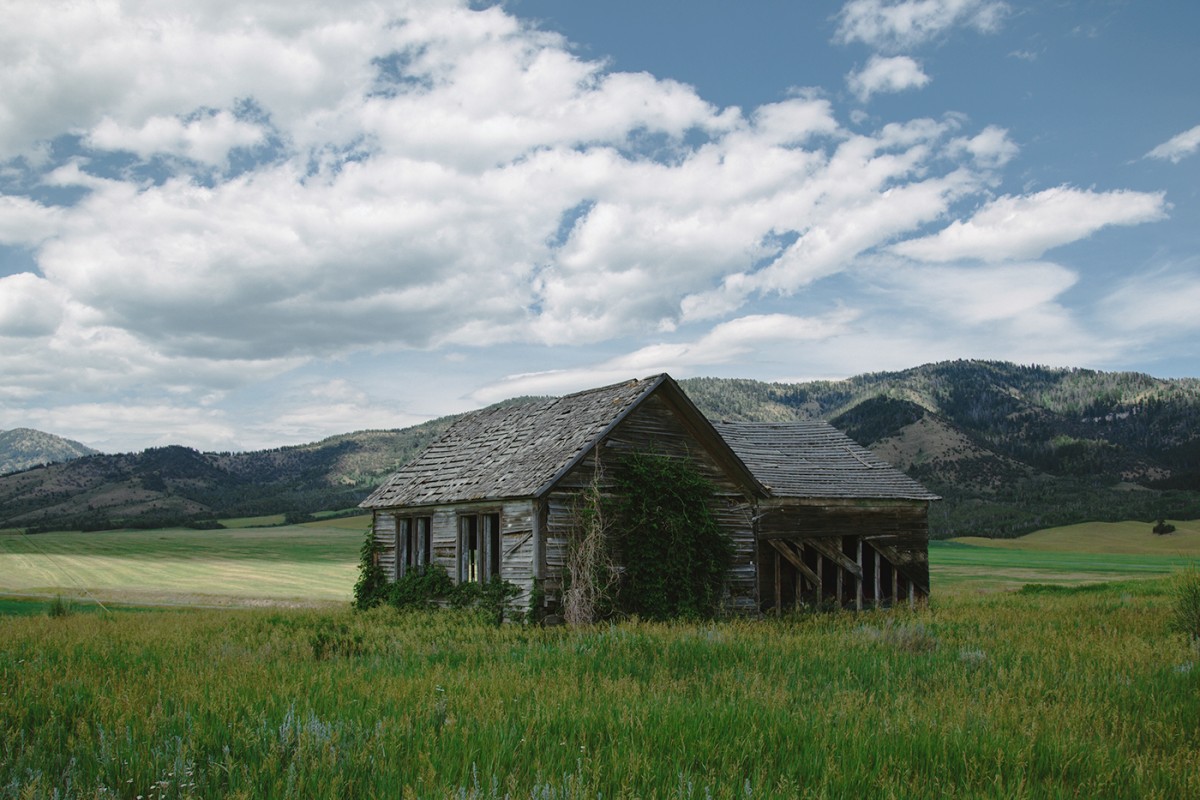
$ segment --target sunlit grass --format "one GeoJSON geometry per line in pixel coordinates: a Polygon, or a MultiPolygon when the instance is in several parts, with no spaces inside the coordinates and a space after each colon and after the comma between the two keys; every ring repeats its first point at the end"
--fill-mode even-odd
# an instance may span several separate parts
{"type": "Polygon", "coordinates": [[[357,525],[321,523],[285,527],[214,530],[167,529],[155,531],[115,531],[88,533],[57,533],[0,537],[0,592],[11,594],[60,594],[137,602],[227,603],[235,600],[264,599],[308,601],[349,601],[357,572],[357,561],[364,528],[359,519],[357,525]]]}
{"type": "Polygon", "coordinates": [[[0,622],[0,740],[0,796],[134,797],[491,797],[646,797],[1196,797],[1200,790],[1200,656],[1171,628],[1168,580],[1088,590],[937,598],[924,611],[846,613],[712,624],[623,623],[578,630],[512,626],[496,629],[458,612],[401,615],[386,609],[359,615],[343,611],[209,611],[9,618],[0,622]]]}
{"type": "Polygon", "coordinates": [[[244,528],[265,527],[281,525],[285,522],[286,516],[283,514],[275,514],[271,515],[267,515],[247,517],[227,518],[218,521],[227,528],[244,528]]]}
{"type": "Polygon", "coordinates": [[[988,539],[980,537],[962,537],[951,541],[992,548],[1057,552],[1076,552],[1102,554],[1163,555],[1173,557],[1200,557],[1200,520],[1172,521],[1177,531],[1166,535],[1153,534],[1154,523],[1139,521],[1109,522],[1091,522],[1042,530],[1014,539],[988,539]]]}

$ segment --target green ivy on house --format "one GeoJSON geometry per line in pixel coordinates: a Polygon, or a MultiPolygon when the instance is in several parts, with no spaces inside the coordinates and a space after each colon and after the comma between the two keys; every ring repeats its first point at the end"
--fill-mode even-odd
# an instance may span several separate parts
{"type": "Polygon", "coordinates": [[[719,610],[733,556],[732,542],[719,526],[714,513],[714,489],[690,461],[652,453],[634,453],[624,457],[613,475],[612,486],[604,501],[611,506],[605,513],[612,521],[613,549],[622,568],[616,599],[618,611],[653,619],[711,617],[719,610]]]}

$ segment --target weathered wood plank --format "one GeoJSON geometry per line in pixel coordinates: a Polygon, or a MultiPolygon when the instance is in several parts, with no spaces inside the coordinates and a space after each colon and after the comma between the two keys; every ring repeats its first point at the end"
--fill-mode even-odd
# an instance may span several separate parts
{"type": "Polygon", "coordinates": [[[825,539],[815,538],[804,538],[803,544],[810,547],[819,552],[859,579],[863,578],[863,571],[861,565],[841,551],[840,542],[835,544],[825,539]]]}
{"type": "Polygon", "coordinates": [[[788,544],[781,540],[774,539],[767,542],[774,548],[805,577],[809,579],[816,587],[820,582],[819,576],[801,560],[800,556],[795,553],[788,544]]]}

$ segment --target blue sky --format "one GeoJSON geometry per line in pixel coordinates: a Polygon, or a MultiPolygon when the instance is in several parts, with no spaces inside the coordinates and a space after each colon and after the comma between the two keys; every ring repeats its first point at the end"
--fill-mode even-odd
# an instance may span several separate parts
{"type": "Polygon", "coordinates": [[[516,395],[560,393],[658,372],[792,381],[842,377],[947,359],[979,358],[1179,376],[1200,375],[1200,88],[1200,8],[1192,3],[851,0],[845,3],[513,0],[497,4],[453,0],[49,3],[18,0],[7,5],[0,52],[0,428],[37,427],[113,452],[177,442],[203,449],[252,449],[311,441],[345,431],[402,426],[516,395]]]}

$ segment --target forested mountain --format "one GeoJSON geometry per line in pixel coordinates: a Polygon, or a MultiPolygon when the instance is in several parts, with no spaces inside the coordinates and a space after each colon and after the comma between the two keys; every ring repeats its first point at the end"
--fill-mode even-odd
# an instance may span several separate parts
{"type": "Polygon", "coordinates": [[[445,430],[454,417],[446,417],[402,430],[366,431],[337,436],[313,444],[244,453],[205,453],[179,446],[152,448],[136,454],[96,455],[0,477],[0,528],[97,530],[114,527],[154,527],[183,524],[212,524],[217,518],[305,512],[352,507],[399,466],[445,430]]]}
{"type": "Polygon", "coordinates": [[[868,374],[841,381],[777,384],[701,378],[681,381],[687,393],[707,415],[726,419],[826,419],[946,498],[931,513],[935,534],[1018,535],[1041,527],[1088,520],[1167,517],[1200,518],[1200,379],[1164,380],[1137,373],[1110,373],[1078,369],[1055,369],[998,362],[960,361],[926,365],[901,372],[868,374]]]}
{"type": "Polygon", "coordinates": [[[18,428],[0,432],[0,475],[44,464],[57,463],[99,452],[78,442],[28,428],[18,428]]]}
{"type": "MultiPolygon", "coordinates": [[[[1164,380],[1140,374],[1022,366],[998,362],[958,361],[926,365],[899,372],[866,374],[845,380],[788,384],[705,378],[682,380],[680,385],[709,418],[731,420],[827,419],[943,496],[930,515],[935,535],[1013,536],[1045,526],[1090,520],[1200,517],[1200,379],[1164,380]]],[[[192,523],[225,517],[352,507],[399,465],[448,427],[451,416],[406,429],[352,433],[309,445],[249,453],[202,453],[182,447],[155,448],[138,454],[89,457],[0,477],[0,527],[98,527],[192,523]]]]}

